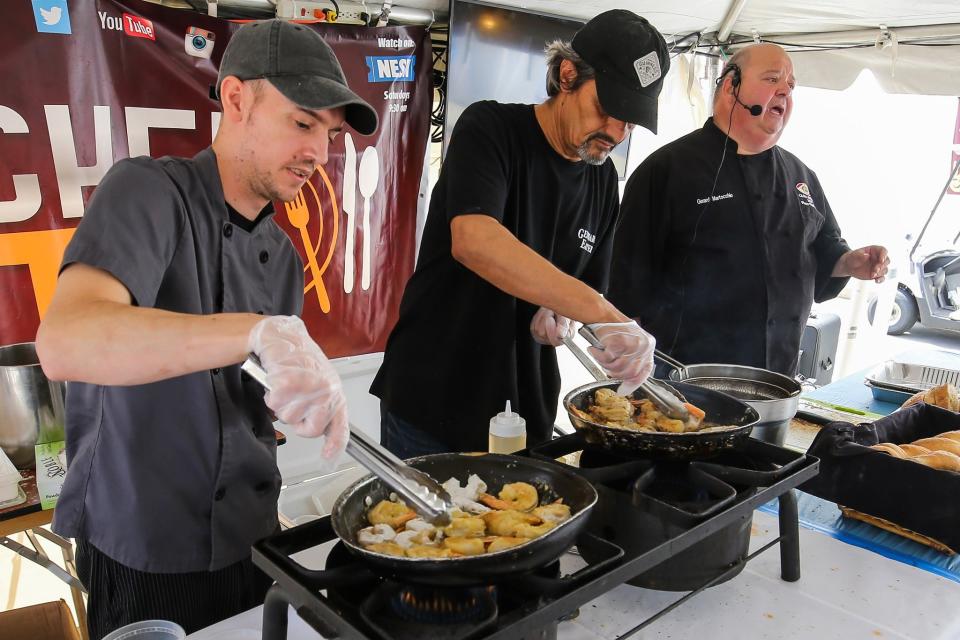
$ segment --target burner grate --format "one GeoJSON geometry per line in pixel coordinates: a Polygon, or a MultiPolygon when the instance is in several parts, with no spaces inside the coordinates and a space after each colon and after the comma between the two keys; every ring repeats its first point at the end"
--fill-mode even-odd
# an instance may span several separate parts
{"type": "Polygon", "coordinates": [[[399,584],[387,581],[375,590],[364,602],[361,609],[364,620],[385,638],[394,638],[398,640],[420,640],[427,637],[443,640],[452,640],[489,626],[497,618],[497,590],[493,586],[462,589],[447,589],[399,584]]]}
{"type": "MultiPolygon", "coordinates": [[[[361,560],[352,556],[343,544],[335,544],[323,571],[305,570],[290,557],[298,552],[336,539],[329,516],[272,536],[254,545],[253,562],[276,581],[264,605],[263,640],[285,639],[288,604],[321,635],[349,640],[365,640],[437,638],[443,640],[529,640],[555,637],[557,621],[574,616],[577,609],[619,586],[710,540],[715,534],[736,529],[752,518],[753,510],[774,499],[779,499],[780,536],[764,548],[780,545],[782,579],[795,582],[800,576],[798,519],[794,488],[817,474],[818,459],[750,438],[742,447],[708,460],[665,467],[650,459],[603,453],[608,458],[601,463],[598,451],[595,467],[580,469],[600,492],[618,496],[624,502],[618,514],[647,518],[651,526],[666,530],[664,537],[633,548],[612,536],[584,533],[576,542],[587,565],[573,574],[560,576],[559,563],[499,584],[493,592],[483,587],[479,593],[492,595],[492,602],[462,604],[462,594],[453,597],[460,605],[438,604],[448,617],[439,621],[411,612],[393,598],[407,586],[381,588],[390,582],[361,560]],[[673,472],[689,475],[701,483],[695,492],[673,489],[665,479],[673,472]],[[596,557],[587,558],[581,551],[592,544],[596,557]]],[[[552,459],[590,450],[581,434],[571,434],[517,455],[552,459]]],[[[694,594],[737,574],[752,555],[740,554],[733,564],[707,576],[693,590],[694,594]]],[[[654,622],[663,612],[640,623],[630,634],[654,622]]]]}

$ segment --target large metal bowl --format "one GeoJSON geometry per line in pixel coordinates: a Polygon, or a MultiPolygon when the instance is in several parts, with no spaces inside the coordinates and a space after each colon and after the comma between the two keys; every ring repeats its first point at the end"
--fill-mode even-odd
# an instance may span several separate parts
{"type": "Polygon", "coordinates": [[[36,353],[35,342],[0,346],[0,447],[17,467],[22,469],[34,466],[35,462],[34,446],[38,443],[59,441],[64,439],[65,410],[65,383],[48,380],[42,370],[36,353]]]}
{"type": "Polygon", "coordinates": [[[767,370],[743,365],[717,364],[705,364],[683,365],[658,352],[656,357],[674,367],[668,375],[670,380],[685,382],[699,387],[723,392],[740,400],[756,410],[760,416],[760,420],[753,428],[751,437],[783,446],[790,422],[797,412],[801,387],[799,382],[785,375],[767,370]]]}

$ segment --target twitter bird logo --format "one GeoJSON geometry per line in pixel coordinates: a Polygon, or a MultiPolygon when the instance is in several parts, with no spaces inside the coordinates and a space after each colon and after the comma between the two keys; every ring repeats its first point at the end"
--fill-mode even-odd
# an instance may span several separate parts
{"type": "Polygon", "coordinates": [[[69,13],[67,5],[67,0],[32,0],[36,24],[38,32],[44,33],[65,34],[72,34],[69,13]]]}
{"type": "Polygon", "coordinates": [[[45,10],[40,6],[39,10],[42,19],[45,25],[56,25],[60,20],[62,16],[62,10],[60,6],[55,6],[49,10],[45,10]]]}

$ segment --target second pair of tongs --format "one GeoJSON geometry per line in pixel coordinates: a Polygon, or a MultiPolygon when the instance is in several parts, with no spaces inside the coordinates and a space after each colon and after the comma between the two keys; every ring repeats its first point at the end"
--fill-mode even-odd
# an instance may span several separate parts
{"type": "MultiPolygon", "coordinates": [[[[359,429],[351,425],[350,436],[346,448],[346,452],[389,486],[415,511],[431,524],[443,526],[450,523],[453,505],[449,494],[437,481],[427,474],[408,465],[392,453],[371,439],[359,429]]],[[[269,391],[266,374],[256,355],[251,354],[240,368],[269,391]]]]}
{"type": "MultiPolygon", "coordinates": [[[[671,419],[679,420],[686,424],[690,419],[690,413],[677,391],[665,383],[650,377],[640,385],[640,389],[651,401],[661,413],[671,419]]],[[[564,344],[594,377],[598,381],[605,381],[610,379],[585,351],[570,338],[564,338],[564,344]]],[[[580,328],[579,332],[593,347],[603,350],[604,346],[589,326],[585,325],[580,328]]]]}

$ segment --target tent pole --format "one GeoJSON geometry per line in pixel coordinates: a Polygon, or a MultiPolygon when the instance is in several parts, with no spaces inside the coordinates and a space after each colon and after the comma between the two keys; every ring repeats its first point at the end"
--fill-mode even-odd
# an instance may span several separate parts
{"type": "Polygon", "coordinates": [[[718,43],[724,43],[728,38],[735,24],[746,4],[748,0],[732,0],[727,12],[718,28],[717,39],[718,43]]]}

